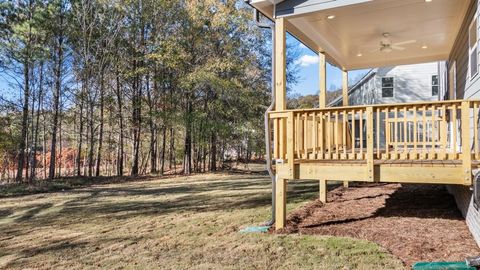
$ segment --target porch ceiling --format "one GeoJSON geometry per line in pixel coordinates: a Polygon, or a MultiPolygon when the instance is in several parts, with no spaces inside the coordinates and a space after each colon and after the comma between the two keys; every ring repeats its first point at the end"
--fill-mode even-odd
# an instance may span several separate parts
{"type": "Polygon", "coordinates": [[[274,1],[276,5],[277,17],[285,17],[287,21],[287,30],[306,45],[316,51],[322,51],[327,54],[327,58],[331,63],[348,70],[395,65],[420,63],[447,59],[466,13],[471,0],[433,0],[429,2],[422,0],[333,0],[328,1],[310,0],[253,0],[249,3],[271,18],[274,18],[274,1]],[[383,33],[389,33],[391,42],[395,43],[414,40],[417,42],[400,45],[405,50],[394,50],[390,52],[383,52],[379,51],[383,33]],[[335,15],[334,19],[327,19],[331,15],[335,15]]]}

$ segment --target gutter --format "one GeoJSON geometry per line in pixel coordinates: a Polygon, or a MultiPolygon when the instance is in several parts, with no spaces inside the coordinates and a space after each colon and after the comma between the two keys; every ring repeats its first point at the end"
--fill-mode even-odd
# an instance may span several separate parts
{"type": "MultiPolygon", "coordinates": [[[[272,226],[275,222],[275,215],[276,217],[275,208],[276,202],[275,198],[276,190],[276,177],[273,172],[272,163],[270,137],[271,132],[269,122],[269,112],[273,111],[275,104],[275,53],[275,25],[272,20],[270,24],[260,23],[260,16],[261,12],[256,9],[250,4],[250,0],[245,0],[245,3],[249,5],[253,8],[254,12],[254,19],[257,27],[265,29],[270,29],[272,33],[272,43],[271,66],[271,102],[264,114],[265,143],[266,153],[266,168],[271,179],[272,187],[272,191],[271,220],[267,221],[265,225],[272,226]]],[[[268,18],[263,13],[264,17],[268,18]]]]}

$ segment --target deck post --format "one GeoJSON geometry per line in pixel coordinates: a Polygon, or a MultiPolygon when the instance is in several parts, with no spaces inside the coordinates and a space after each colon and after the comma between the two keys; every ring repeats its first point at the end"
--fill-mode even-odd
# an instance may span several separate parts
{"type": "Polygon", "coordinates": [[[326,58],[324,52],[320,52],[319,55],[319,93],[319,108],[321,109],[326,108],[326,58]]]}
{"type": "MultiPolygon", "coordinates": [[[[348,71],[346,70],[342,70],[342,104],[343,106],[347,106],[349,105],[348,94],[348,71]]],[[[349,182],[344,180],[343,185],[346,188],[350,187],[349,186],[349,182]]]]}
{"type": "Polygon", "coordinates": [[[278,18],[275,22],[275,111],[281,111],[286,109],[286,41],[285,18],[278,18]]]}
{"type": "Polygon", "coordinates": [[[327,201],[327,180],[323,179],[321,180],[319,180],[319,198],[322,203],[326,203],[327,201]]]}
{"type": "Polygon", "coordinates": [[[347,106],[349,105],[348,94],[348,72],[347,70],[343,70],[342,73],[342,104],[343,106],[347,106]]]}
{"type": "Polygon", "coordinates": [[[287,181],[286,179],[277,177],[276,180],[276,188],[275,221],[275,229],[277,230],[281,229],[285,227],[286,219],[286,197],[287,181]]]}
{"type": "Polygon", "coordinates": [[[466,101],[462,101],[461,108],[461,127],[462,149],[462,166],[464,177],[463,177],[465,185],[472,185],[472,157],[471,153],[470,130],[470,102],[466,101]]]}

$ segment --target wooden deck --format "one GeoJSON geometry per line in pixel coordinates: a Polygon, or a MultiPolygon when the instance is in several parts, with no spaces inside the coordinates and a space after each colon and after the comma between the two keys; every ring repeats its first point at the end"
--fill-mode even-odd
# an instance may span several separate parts
{"type": "Polygon", "coordinates": [[[479,101],[463,101],[442,101],[426,103],[398,104],[340,107],[317,109],[276,111],[269,114],[273,131],[271,138],[273,156],[276,161],[276,172],[278,177],[288,179],[306,179],[378,182],[397,182],[472,185],[472,169],[478,168],[480,159],[480,146],[478,139],[479,101]]]}

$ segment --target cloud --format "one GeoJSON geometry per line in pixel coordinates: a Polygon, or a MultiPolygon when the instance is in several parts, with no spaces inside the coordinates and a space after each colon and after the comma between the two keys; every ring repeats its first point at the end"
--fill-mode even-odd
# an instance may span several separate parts
{"type": "Polygon", "coordinates": [[[294,63],[297,65],[301,65],[299,66],[306,67],[315,64],[317,64],[319,60],[318,57],[319,56],[311,55],[303,55],[294,63]]]}
{"type": "Polygon", "coordinates": [[[307,48],[304,44],[300,42],[299,44],[299,48],[302,49],[306,49],[307,48]]]}

